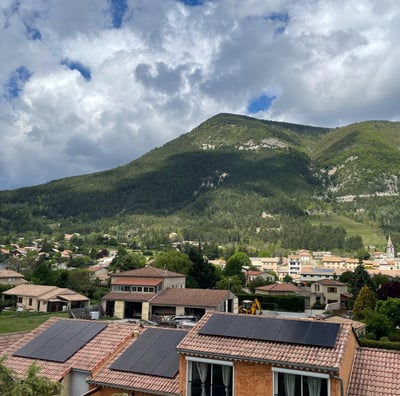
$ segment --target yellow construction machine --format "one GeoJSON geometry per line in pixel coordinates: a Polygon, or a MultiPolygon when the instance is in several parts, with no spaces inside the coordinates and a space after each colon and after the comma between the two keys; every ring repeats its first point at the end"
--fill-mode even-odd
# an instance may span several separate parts
{"type": "Polygon", "coordinates": [[[256,298],[253,300],[243,300],[241,306],[239,306],[239,313],[244,314],[254,315],[258,314],[261,315],[262,313],[262,307],[258,299],[256,298]]]}

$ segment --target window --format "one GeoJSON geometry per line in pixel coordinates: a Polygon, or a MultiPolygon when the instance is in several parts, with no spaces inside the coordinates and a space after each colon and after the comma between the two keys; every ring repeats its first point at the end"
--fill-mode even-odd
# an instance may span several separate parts
{"type": "Polygon", "coordinates": [[[337,293],[337,288],[335,287],[328,287],[327,290],[328,293],[337,293]]]}
{"type": "Polygon", "coordinates": [[[23,302],[23,298],[22,297],[18,297],[18,303],[22,303],[23,302]]]}
{"type": "Polygon", "coordinates": [[[315,291],[318,292],[320,291],[320,285],[319,284],[315,284],[315,291]]]}
{"type": "Polygon", "coordinates": [[[187,396],[232,396],[233,394],[232,386],[233,382],[233,365],[228,362],[223,362],[204,359],[197,359],[193,360],[188,357],[188,373],[187,396]]]}
{"type": "Polygon", "coordinates": [[[324,374],[304,372],[295,370],[277,369],[273,368],[274,376],[274,396],[329,396],[329,375],[324,374]]]}
{"type": "Polygon", "coordinates": [[[29,304],[27,305],[32,306],[32,298],[29,298],[29,304]]]}

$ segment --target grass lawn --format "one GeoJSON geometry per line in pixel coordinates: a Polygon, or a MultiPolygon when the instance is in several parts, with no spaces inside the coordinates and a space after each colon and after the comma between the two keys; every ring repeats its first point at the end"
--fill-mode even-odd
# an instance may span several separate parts
{"type": "Polygon", "coordinates": [[[9,333],[32,330],[34,329],[47,320],[52,317],[68,318],[69,316],[68,312],[47,313],[25,312],[5,311],[0,312],[0,333],[9,333]]]}
{"type": "Polygon", "coordinates": [[[379,229],[362,223],[357,222],[349,218],[332,213],[329,214],[311,217],[310,219],[312,224],[319,225],[317,224],[329,225],[333,227],[341,226],[345,228],[348,236],[361,235],[364,245],[376,246],[377,250],[381,250],[385,248],[387,243],[385,237],[379,229]]]}

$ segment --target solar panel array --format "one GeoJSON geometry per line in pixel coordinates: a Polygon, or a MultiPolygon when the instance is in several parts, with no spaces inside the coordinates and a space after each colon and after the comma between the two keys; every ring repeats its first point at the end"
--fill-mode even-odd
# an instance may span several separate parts
{"type": "Polygon", "coordinates": [[[78,351],[107,326],[105,323],[98,323],[82,321],[64,320],[60,320],[19,349],[12,355],[16,356],[63,363],[78,351]]]}
{"type": "Polygon", "coordinates": [[[298,344],[311,346],[334,347],[340,326],[339,324],[316,321],[294,320],[289,320],[261,317],[235,315],[213,315],[199,331],[199,334],[206,335],[248,339],[298,344]]]}
{"type": "Polygon", "coordinates": [[[176,376],[179,370],[179,359],[176,347],[186,334],[186,331],[162,329],[153,329],[147,328],[128,348],[110,367],[113,370],[172,378],[176,376]]]}

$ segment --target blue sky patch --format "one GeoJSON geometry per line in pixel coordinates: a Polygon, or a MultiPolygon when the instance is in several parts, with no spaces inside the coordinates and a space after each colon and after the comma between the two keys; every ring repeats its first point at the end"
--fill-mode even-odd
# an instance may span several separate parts
{"type": "Polygon", "coordinates": [[[81,64],[80,62],[72,61],[66,59],[62,61],[61,64],[66,66],[71,70],[77,70],[87,82],[91,80],[91,76],[90,69],[81,64]]]}
{"type": "Polygon", "coordinates": [[[25,84],[33,74],[24,66],[19,66],[11,75],[7,82],[3,84],[3,88],[5,92],[5,96],[7,99],[11,99],[19,97],[20,93],[22,90],[25,84]]]}
{"type": "Polygon", "coordinates": [[[32,40],[41,40],[42,36],[39,30],[35,28],[27,26],[26,26],[28,38],[32,40]]]}
{"type": "Polygon", "coordinates": [[[257,98],[253,99],[250,101],[248,106],[247,111],[250,114],[254,114],[260,111],[264,111],[268,109],[271,105],[276,96],[272,96],[262,95],[257,98]]]}
{"type": "Polygon", "coordinates": [[[274,33],[278,35],[284,33],[287,26],[289,22],[290,18],[288,13],[273,13],[269,15],[264,18],[270,20],[275,24],[274,33]]]}
{"type": "Polygon", "coordinates": [[[127,0],[109,0],[109,3],[112,16],[112,26],[117,29],[121,27],[123,19],[128,7],[127,4],[127,0]]]}
{"type": "Polygon", "coordinates": [[[188,6],[198,6],[203,5],[204,1],[205,0],[177,0],[179,1],[185,5],[188,6]]]}

